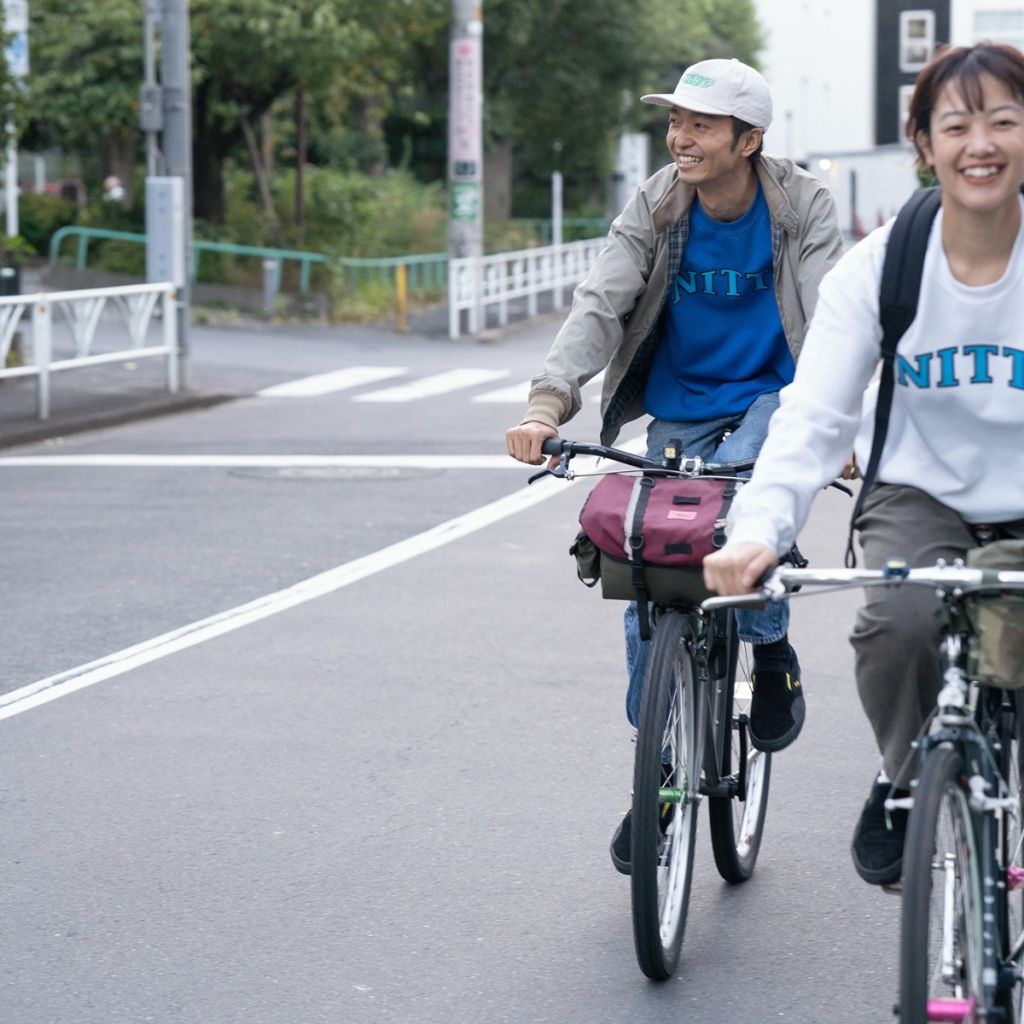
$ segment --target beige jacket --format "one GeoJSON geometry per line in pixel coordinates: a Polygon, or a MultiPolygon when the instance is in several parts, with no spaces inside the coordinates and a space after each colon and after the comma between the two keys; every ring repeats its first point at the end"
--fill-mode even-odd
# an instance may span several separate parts
{"type": "MultiPolygon", "coordinates": [[[[580,387],[607,367],[602,394],[602,443],[612,444],[623,424],[644,415],[643,398],[648,372],[661,334],[659,320],[671,282],[679,267],[689,230],[689,211],[696,189],[678,180],[675,165],[668,165],[646,180],[613,223],[605,245],[585,279],[574,291],[572,307],[550,350],[542,374],[533,379],[524,422],[533,420],[557,427],[580,411],[580,387]]],[[[816,302],[819,282],[841,255],[842,245],[833,199],[822,181],[785,159],[764,156],[755,164],[771,219],[775,296],[785,337],[796,361],[816,302]]]]}

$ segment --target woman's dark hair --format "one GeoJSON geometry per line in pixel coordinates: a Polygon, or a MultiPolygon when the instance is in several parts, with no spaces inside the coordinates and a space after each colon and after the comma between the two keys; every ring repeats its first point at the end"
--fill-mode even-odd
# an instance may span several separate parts
{"type": "MultiPolygon", "coordinates": [[[[733,150],[737,146],[742,135],[746,132],[752,130],[755,126],[732,115],[731,119],[732,123],[733,145],[733,150]]],[[[763,148],[763,132],[761,140],[757,148],[748,158],[752,164],[756,163],[762,154],[763,148]]]]}
{"type": "Polygon", "coordinates": [[[919,166],[928,166],[918,140],[919,132],[929,137],[932,111],[939,97],[948,84],[955,83],[968,110],[973,113],[981,108],[983,103],[981,76],[987,73],[1005,85],[1020,101],[1024,104],[1024,54],[1009,44],[980,43],[970,47],[944,47],[939,49],[917,77],[904,131],[917,150],[919,166]]]}

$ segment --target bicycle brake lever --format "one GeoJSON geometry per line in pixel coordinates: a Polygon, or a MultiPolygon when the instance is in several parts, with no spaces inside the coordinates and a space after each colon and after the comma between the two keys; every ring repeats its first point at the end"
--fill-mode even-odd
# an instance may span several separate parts
{"type": "Polygon", "coordinates": [[[569,457],[566,453],[560,457],[558,465],[554,468],[547,468],[531,476],[528,480],[528,485],[548,475],[563,479],[569,476],[568,468],[569,462],[569,457]]]}
{"type": "Polygon", "coordinates": [[[826,485],[826,489],[830,488],[834,488],[842,492],[851,498],[853,495],[852,489],[836,480],[834,480],[826,485]]]}

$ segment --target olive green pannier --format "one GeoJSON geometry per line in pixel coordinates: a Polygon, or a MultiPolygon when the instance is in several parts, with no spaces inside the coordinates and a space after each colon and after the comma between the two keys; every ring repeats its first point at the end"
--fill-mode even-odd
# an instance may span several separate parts
{"type": "MultiPolygon", "coordinates": [[[[968,666],[971,676],[983,683],[1008,689],[1024,688],[1024,593],[992,593],[975,595],[968,604],[968,615],[976,637],[970,644],[968,666]]],[[[1024,540],[1001,540],[970,551],[966,559],[971,568],[1024,571],[1024,540]]]]}

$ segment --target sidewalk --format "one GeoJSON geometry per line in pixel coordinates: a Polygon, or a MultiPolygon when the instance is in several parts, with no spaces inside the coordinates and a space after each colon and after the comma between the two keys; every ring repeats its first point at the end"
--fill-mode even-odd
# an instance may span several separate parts
{"type": "Polygon", "coordinates": [[[145,358],[53,373],[50,378],[51,412],[49,420],[38,419],[35,377],[26,377],[0,380],[0,449],[31,444],[127,422],[210,406],[253,394],[261,388],[278,382],[279,372],[270,377],[259,352],[281,351],[282,338],[350,341],[370,333],[427,346],[440,344],[466,346],[495,341],[522,331],[525,336],[536,330],[551,331],[551,316],[514,322],[502,330],[489,330],[479,338],[447,339],[447,308],[439,307],[410,314],[408,331],[399,334],[392,325],[361,325],[304,323],[275,324],[241,316],[227,326],[197,325],[189,331],[192,340],[181,389],[175,395],[167,392],[165,360],[158,358],[145,358]],[[217,344],[208,343],[213,334],[217,344]]]}

